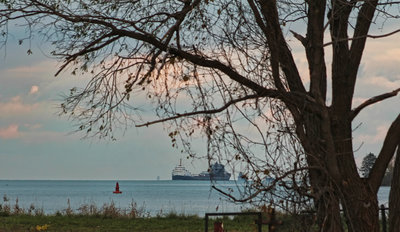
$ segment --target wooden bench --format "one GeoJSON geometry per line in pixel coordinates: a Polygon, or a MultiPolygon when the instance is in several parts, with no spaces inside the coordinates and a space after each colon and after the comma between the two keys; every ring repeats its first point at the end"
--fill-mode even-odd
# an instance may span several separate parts
{"type": "MultiPolygon", "coordinates": [[[[262,225],[268,225],[268,231],[271,232],[275,231],[276,227],[279,225],[283,224],[282,221],[278,221],[276,218],[275,208],[268,208],[267,215],[267,220],[262,220],[262,213],[260,212],[239,212],[217,213],[206,213],[205,216],[205,232],[208,232],[208,227],[209,217],[212,216],[233,216],[248,215],[252,215],[257,216],[257,220],[255,220],[255,224],[256,224],[258,228],[258,232],[262,232],[262,225]]],[[[218,222],[214,223],[214,232],[222,232],[224,231],[222,222],[218,222]]]]}

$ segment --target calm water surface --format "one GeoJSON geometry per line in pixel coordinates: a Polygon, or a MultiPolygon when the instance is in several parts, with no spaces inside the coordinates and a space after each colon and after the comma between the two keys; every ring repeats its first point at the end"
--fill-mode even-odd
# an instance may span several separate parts
{"type": "MultiPolygon", "coordinates": [[[[210,182],[206,181],[119,181],[120,187],[122,194],[112,194],[116,181],[73,181],[21,180],[0,180],[0,204],[4,203],[3,195],[6,195],[9,200],[10,205],[14,205],[17,198],[20,207],[28,209],[32,203],[36,208],[42,208],[46,214],[49,214],[64,210],[68,207],[68,199],[72,209],[76,210],[81,206],[85,204],[95,204],[97,207],[114,202],[116,206],[121,209],[129,209],[130,204],[134,201],[139,207],[143,206],[147,212],[154,216],[160,213],[174,212],[178,213],[204,215],[205,212],[225,212],[240,211],[243,207],[227,201],[219,194],[214,190],[211,189],[210,182]]],[[[381,187],[378,196],[380,204],[387,204],[390,187],[381,187]]],[[[225,187],[236,187],[236,183],[233,181],[219,183],[225,187]]]]}
{"type": "MultiPolygon", "coordinates": [[[[211,189],[210,182],[206,181],[119,181],[120,189],[123,193],[119,194],[112,194],[116,181],[48,181],[43,180],[37,181],[27,180],[0,180],[0,203],[4,203],[3,196],[6,195],[11,205],[15,204],[15,200],[18,198],[19,206],[25,209],[29,208],[31,204],[39,208],[43,208],[45,213],[53,213],[64,210],[68,207],[68,199],[72,209],[75,210],[85,204],[95,204],[98,208],[105,204],[115,203],[116,207],[127,210],[133,201],[137,203],[138,207],[144,207],[146,211],[153,215],[160,213],[174,212],[179,213],[204,215],[205,212],[215,212],[218,206],[218,212],[236,211],[241,210],[241,207],[233,203],[225,201],[222,196],[215,191],[211,189]]],[[[236,186],[234,181],[221,183],[226,187],[232,187],[236,186]]]]}

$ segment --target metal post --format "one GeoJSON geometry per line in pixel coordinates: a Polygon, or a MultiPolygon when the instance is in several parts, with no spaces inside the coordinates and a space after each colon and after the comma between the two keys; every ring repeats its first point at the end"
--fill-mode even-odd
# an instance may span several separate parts
{"type": "Polygon", "coordinates": [[[383,204],[380,206],[382,221],[382,228],[383,232],[387,232],[387,227],[386,218],[385,207],[383,204]]]}
{"type": "Polygon", "coordinates": [[[258,216],[258,232],[262,232],[262,213],[259,213],[258,216]]]}

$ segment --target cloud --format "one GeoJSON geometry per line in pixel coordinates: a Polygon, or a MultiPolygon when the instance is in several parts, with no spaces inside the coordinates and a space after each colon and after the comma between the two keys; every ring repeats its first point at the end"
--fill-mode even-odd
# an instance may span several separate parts
{"type": "Polygon", "coordinates": [[[20,135],[19,130],[19,126],[17,124],[14,124],[10,125],[6,128],[0,128],[0,138],[5,139],[11,139],[18,138],[20,135]]]}
{"type": "Polygon", "coordinates": [[[385,124],[377,127],[375,133],[371,134],[363,134],[357,137],[356,140],[357,142],[362,143],[377,144],[381,144],[383,141],[386,135],[388,130],[389,124],[385,124]]]}
{"type": "Polygon", "coordinates": [[[66,132],[60,131],[43,130],[43,125],[38,123],[36,124],[25,124],[21,125],[17,124],[11,124],[3,128],[0,128],[0,139],[17,139],[21,142],[29,144],[35,143],[38,144],[43,144],[51,142],[61,142],[67,139],[74,140],[79,140],[78,135],[70,135],[68,136],[66,132]]]}
{"type": "Polygon", "coordinates": [[[378,77],[372,77],[365,80],[367,84],[368,83],[369,85],[377,87],[378,86],[388,90],[394,90],[400,87],[400,80],[394,81],[392,81],[388,78],[380,76],[376,76],[378,77]]]}
{"type": "Polygon", "coordinates": [[[36,108],[37,108],[38,104],[33,104],[31,105],[27,104],[23,104],[21,96],[16,96],[12,98],[11,99],[11,100],[7,102],[1,102],[0,100],[0,111],[1,115],[0,118],[8,115],[18,115],[27,114],[29,113],[36,108]]]}
{"type": "Polygon", "coordinates": [[[16,67],[10,68],[5,71],[8,73],[13,74],[18,77],[23,77],[40,74],[55,72],[57,66],[57,62],[53,60],[45,60],[47,61],[43,61],[30,65],[23,65],[16,67]]]}
{"type": "Polygon", "coordinates": [[[361,104],[368,100],[368,98],[364,97],[354,97],[352,103],[352,107],[357,107],[361,104]]]}
{"type": "Polygon", "coordinates": [[[400,61],[400,50],[398,47],[398,43],[400,36],[396,35],[397,36],[388,37],[383,39],[377,40],[368,40],[362,62],[364,70],[362,77],[370,77],[377,76],[384,77],[388,79],[393,81],[398,80],[400,76],[398,71],[399,69],[398,65],[400,61]]]}
{"type": "Polygon", "coordinates": [[[38,123],[33,124],[29,124],[27,123],[23,125],[25,126],[23,127],[25,127],[31,130],[39,129],[43,127],[43,125],[38,123]]]}
{"type": "Polygon", "coordinates": [[[68,136],[66,132],[49,131],[43,130],[38,130],[39,128],[37,129],[29,128],[27,128],[32,130],[23,132],[20,133],[21,141],[28,144],[45,144],[54,143],[56,144],[60,142],[64,142],[68,140],[79,140],[79,136],[68,136]]]}
{"type": "Polygon", "coordinates": [[[31,88],[30,92],[28,93],[33,94],[34,94],[38,92],[39,91],[39,87],[35,85],[34,84],[31,88]]]}

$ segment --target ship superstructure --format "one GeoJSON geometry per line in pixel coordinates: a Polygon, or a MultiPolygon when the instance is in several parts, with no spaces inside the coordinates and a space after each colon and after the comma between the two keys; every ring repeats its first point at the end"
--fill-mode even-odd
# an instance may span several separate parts
{"type": "Polygon", "coordinates": [[[182,164],[182,159],[180,159],[180,163],[173,169],[172,174],[172,180],[190,180],[192,179],[192,175],[182,164]]]}

